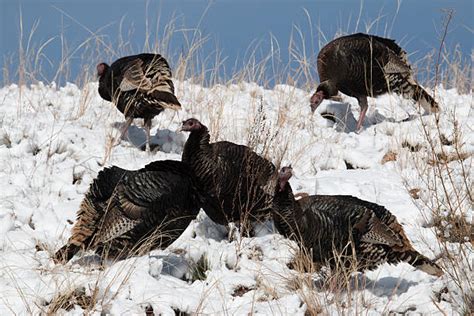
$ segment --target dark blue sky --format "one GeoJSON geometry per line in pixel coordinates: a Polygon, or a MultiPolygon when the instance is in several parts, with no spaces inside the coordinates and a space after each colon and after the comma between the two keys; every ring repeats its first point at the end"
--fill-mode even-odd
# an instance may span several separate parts
{"type": "MultiPolygon", "coordinates": [[[[262,50],[266,51],[269,46],[269,34],[273,34],[281,48],[281,57],[285,62],[288,58],[288,42],[293,25],[298,25],[304,33],[308,53],[318,54],[318,41],[327,42],[315,31],[319,28],[331,39],[339,29],[346,32],[365,31],[366,22],[382,17],[371,29],[371,33],[381,35],[388,34],[412,54],[409,59],[416,60],[432,49],[439,47],[439,35],[442,23],[442,8],[453,8],[455,13],[447,40],[447,48],[453,48],[455,44],[460,44],[465,57],[469,59],[473,46],[474,12],[472,0],[449,0],[445,1],[409,0],[402,1],[397,15],[397,2],[392,0],[366,0],[362,2],[361,22],[356,30],[356,23],[362,1],[320,0],[311,1],[295,0],[278,0],[242,1],[217,0],[210,3],[205,1],[148,1],[148,12],[149,22],[154,25],[158,16],[162,27],[174,16],[178,17],[177,26],[193,28],[199,25],[199,29],[211,38],[203,52],[210,55],[217,45],[221,49],[221,57],[227,57],[225,64],[227,74],[231,73],[235,64],[239,65],[249,45],[256,40],[261,40],[262,50]],[[310,14],[312,24],[310,28],[304,9],[310,14]],[[313,31],[312,41],[317,47],[311,47],[311,27],[313,31]]],[[[40,21],[31,42],[37,46],[54,37],[44,50],[44,73],[50,77],[61,55],[61,41],[58,36],[63,31],[69,47],[75,47],[91,35],[86,28],[94,32],[100,28],[106,26],[100,33],[108,36],[111,41],[117,40],[119,23],[122,18],[125,31],[134,30],[131,45],[136,53],[143,48],[145,24],[145,1],[125,0],[105,1],[81,0],[0,0],[1,21],[0,56],[9,56],[9,66],[14,69],[18,52],[20,9],[23,17],[24,47],[26,47],[29,34],[35,22],[40,21]]],[[[72,76],[81,69],[85,61],[80,56],[79,50],[70,61],[72,76]]],[[[100,60],[112,61],[114,57],[111,52],[98,51],[96,60],[89,60],[93,66],[100,60]]],[[[172,51],[177,52],[187,47],[178,35],[172,43],[172,51]]]]}

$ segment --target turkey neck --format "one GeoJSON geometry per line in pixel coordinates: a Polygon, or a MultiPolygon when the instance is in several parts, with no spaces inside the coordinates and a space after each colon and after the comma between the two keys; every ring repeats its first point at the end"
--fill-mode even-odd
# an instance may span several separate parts
{"type": "Polygon", "coordinates": [[[200,130],[191,132],[189,137],[185,144],[182,156],[182,161],[189,163],[191,166],[195,158],[201,158],[206,150],[209,150],[210,146],[209,142],[210,140],[210,136],[207,127],[203,126],[200,130]]]}
{"type": "Polygon", "coordinates": [[[317,247],[320,251],[312,254],[317,258],[326,256],[321,251],[326,248],[321,245],[326,244],[330,247],[334,241],[335,236],[331,230],[333,228],[331,219],[323,212],[319,212],[316,206],[316,211],[310,206],[314,204],[310,196],[297,201],[295,199],[290,185],[288,182],[281,192],[277,191],[273,199],[274,214],[273,216],[275,224],[279,232],[287,237],[302,243],[304,246],[312,248],[317,247]]]}
{"type": "Polygon", "coordinates": [[[105,73],[99,79],[99,89],[98,87],[99,94],[102,98],[106,100],[111,102],[112,100],[111,94],[113,93],[111,92],[112,86],[112,73],[110,69],[107,69],[105,73]]]}
{"type": "Polygon", "coordinates": [[[281,192],[278,184],[276,193],[274,197],[273,203],[274,213],[274,221],[276,226],[280,233],[288,237],[292,235],[298,238],[300,228],[298,224],[297,219],[302,221],[302,212],[301,207],[294,197],[290,184],[287,182],[284,188],[281,192]]]}

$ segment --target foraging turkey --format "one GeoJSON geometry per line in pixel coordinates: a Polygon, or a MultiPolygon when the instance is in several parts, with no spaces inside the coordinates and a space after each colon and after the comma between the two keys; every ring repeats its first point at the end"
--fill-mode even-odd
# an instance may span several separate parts
{"type": "Polygon", "coordinates": [[[311,108],[313,113],[323,99],[328,99],[337,95],[339,90],[344,94],[357,98],[361,110],[357,125],[357,131],[361,128],[368,107],[367,96],[374,97],[389,92],[394,92],[417,102],[428,112],[436,112],[440,109],[437,103],[414,79],[411,67],[407,59],[406,52],[392,40],[372,35],[358,33],[351,35],[340,37],[330,42],[322,48],[318,56],[317,65],[320,81],[316,91],[311,98],[311,108]]]}
{"type": "Polygon", "coordinates": [[[81,249],[90,249],[112,258],[123,258],[130,255],[140,255],[153,248],[169,246],[181,234],[196,216],[200,208],[200,201],[190,169],[183,162],[166,160],[153,162],[138,170],[130,171],[114,166],[103,169],[92,183],[77,213],[77,220],[72,230],[72,234],[66,245],[57,251],[54,258],[57,262],[68,261],[81,249]]]}
{"type": "Polygon", "coordinates": [[[270,208],[273,193],[272,184],[276,179],[275,168],[272,163],[254,152],[249,147],[225,141],[210,143],[210,137],[208,128],[196,119],[192,118],[182,122],[182,131],[191,132],[186,142],[182,156],[182,161],[188,164],[193,171],[195,175],[204,199],[204,209],[209,217],[216,223],[223,225],[233,221],[243,220],[249,217],[255,219],[267,215],[270,208]]]}
{"type": "Polygon", "coordinates": [[[379,265],[385,262],[393,264],[404,261],[429,274],[439,276],[443,274],[442,269],[432,261],[415,250],[406,236],[402,227],[391,213],[382,206],[350,196],[342,195],[315,195],[304,197],[296,202],[288,181],[292,175],[292,167],[283,167],[280,172],[274,198],[274,221],[278,231],[284,235],[301,243],[308,249],[312,249],[313,261],[322,264],[327,264],[331,267],[342,266],[349,267],[351,263],[348,259],[353,257],[357,258],[357,267],[359,271],[375,269],[379,265]],[[335,256],[335,252],[342,256],[335,256]]]}
{"type": "Polygon", "coordinates": [[[99,93],[102,98],[115,104],[121,113],[123,113],[127,119],[122,135],[126,132],[134,118],[143,118],[146,132],[146,148],[149,152],[150,144],[150,136],[151,120],[165,109],[179,110],[182,107],[174,94],[174,86],[172,80],[172,74],[169,66],[165,58],[158,54],[138,54],[140,55],[129,56],[118,59],[110,65],[103,63],[97,64],[97,71],[99,78],[99,93]]]}

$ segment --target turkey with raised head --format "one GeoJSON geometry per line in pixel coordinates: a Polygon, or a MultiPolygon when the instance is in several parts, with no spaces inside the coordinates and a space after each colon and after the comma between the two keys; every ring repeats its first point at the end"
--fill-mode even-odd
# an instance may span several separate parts
{"type": "Polygon", "coordinates": [[[182,156],[182,161],[188,164],[195,174],[199,188],[202,193],[204,200],[203,208],[209,217],[215,222],[222,225],[235,221],[251,220],[260,219],[270,211],[273,192],[273,185],[276,180],[275,167],[271,162],[257,154],[248,147],[225,141],[210,143],[210,136],[208,128],[196,119],[192,118],[182,122],[182,131],[191,132],[185,144],[182,156]]]}
{"type": "Polygon", "coordinates": [[[313,113],[323,99],[328,99],[337,95],[339,91],[345,94],[357,98],[361,110],[357,125],[357,131],[361,128],[368,107],[367,96],[374,97],[391,91],[418,102],[427,112],[437,112],[439,107],[436,101],[415,81],[411,67],[408,62],[406,52],[391,39],[360,33],[336,38],[324,46],[318,54],[317,65],[320,83],[310,100],[313,113]]]}
{"type": "Polygon", "coordinates": [[[106,100],[114,103],[120,112],[124,114],[127,119],[122,135],[126,132],[134,118],[143,118],[146,132],[146,147],[148,152],[150,147],[150,134],[151,122],[154,117],[159,114],[165,109],[179,110],[181,105],[174,93],[174,85],[172,81],[172,74],[169,65],[165,58],[158,54],[139,54],[118,59],[110,65],[103,63],[97,64],[97,71],[99,79],[99,86],[98,90],[101,97],[106,100]]]}
{"type": "Polygon", "coordinates": [[[77,213],[77,220],[72,229],[72,234],[66,245],[56,252],[54,259],[58,262],[68,261],[80,250],[94,250],[101,253],[104,257],[121,259],[131,255],[140,255],[152,249],[160,247],[166,247],[177,239],[199,212],[201,200],[195,186],[194,179],[190,170],[183,162],[166,160],[153,162],[138,170],[130,171],[114,166],[103,169],[92,183],[77,213]]]}
{"type": "Polygon", "coordinates": [[[307,249],[311,250],[314,262],[332,267],[353,267],[354,260],[359,271],[374,269],[381,264],[386,262],[393,264],[404,261],[429,274],[440,277],[444,272],[436,263],[421,254],[413,248],[402,227],[397,221],[395,216],[382,206],[350,196],[342,195],[311,195],[296,201],[288,181],[292,175],[292,167],[283,167],[280,172],[273,203],[273,214],[275,225],[281,234],[298,242],[307,249]]]}

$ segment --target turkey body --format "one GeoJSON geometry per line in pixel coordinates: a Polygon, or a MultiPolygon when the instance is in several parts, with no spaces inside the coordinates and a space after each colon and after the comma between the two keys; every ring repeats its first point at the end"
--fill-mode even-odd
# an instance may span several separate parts
{"type": "Polygon", "coordinates": [[[166,247],[179,237],[189,224],[196,216],[200,208],[200,199],[191,173],[185,164],[178,161],[165,160],[151,163],[139,170],[131,171],[114,166],[102,170],[90,186],[89,190],[81,204],[77,214],[77,220],[72,230],[72,234],[67,243],[55,255],[55,261],[70,260],[80,249],[87,249],[101,251],[110,258],[116,258],[120,259],[132,255],[139,255],[158,247],[166,247]]]}
{"type": "Polygon", "coordinates": [[[274,164],[252,151],[249,147],[225,141],[211,143],[208,128],[195,119],[189,119],[196,121],[200,128],[192,131],[185,145],[181,160],[189,165],[196,177],[200,191],[205,201],[203,207],[208,216],[215,222],[222,225],[235,221],[241,221],[247,218],[256,219],[269,214],[273,192],[270,188],[272,184],[271,178],[275,170],[274,164]]]}
{"type": "Polygon", "coordinates": [[[415,250],[406,236],[401,225],[397,221],[394,215],[382,206],[350,196],[340,195],[314,195],[295,201],[289,182],[285,184],[275,195],[274,204],[274,221],[279,232],[285,236],[295,240],[308,249],[312,250],[313,261],[333,267],[349,267],[356,262],[356,266],[359,271],[374,269],[381,264],[387,262],[393,264],[403,261],[432,275],[440,276],[444,273],[439,266],[415,250]]]}
{"type": "Polygon", "coordinates": [[[317,66],[320,80],[320,84],[311,100],[311,105],[313,112],[323,99],[327,99],[337,95],[338,91],[358,99],[361,110],[357,128],[361,127],[368,107],[367,96],[373,97],[390,92],[396,93],[420,103],[425,110],[432,112],[438,111],[438,103],[414,80],[411,67],[408,62],[406,52],[391,39],[360,33],[341,37],[330,42],[322,48],[318,55],[317,66]]]}
{"type": "Polygon", "coordinates": [[[181,106],[174,93],[174,85],[172,81],[172,74],[169,65],[165,58],[158,54],[139,54],[118,59],[110,65],[102,63],[97,66],[99,78],[99,86],[98,90],[101,97],[106,100],[114,103],[119,111],[124,114],[127,119],[127,128],[134,118],[143,118],[147,132],[147,143],[149,143],[149,130],[151,127],[151,120],[165,109],[179,110],[181,106]]]}

